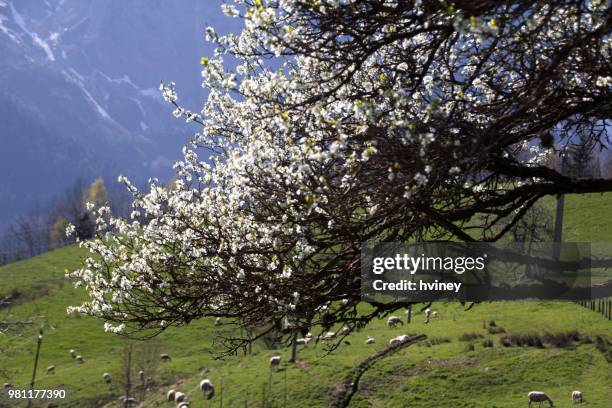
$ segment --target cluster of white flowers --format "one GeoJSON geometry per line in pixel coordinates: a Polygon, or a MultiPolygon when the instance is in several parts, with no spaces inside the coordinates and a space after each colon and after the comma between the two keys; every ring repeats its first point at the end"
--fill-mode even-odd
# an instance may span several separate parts
{"type": "MultiPolygon", "coordinates": [[[[392,11],[401,7],[400,1],[382,1],[391,14],[383,16],[384,26],[376,33],[352,55],[342,55],[343,47],[329,48],[338,40],[309,26],[311,12],[322,18],[336,18],[339,7],[347,9],[356,1],[254,0],[251,4],[223,5],[224,13],[233,17],[244,14],[245,26],[241,34],[222,36],[207,28],[207,37],[218,44],[215,54],[201,59],[203,86],[209,90],[208,99],[198,114],[179,106],[174,83],[159,86],[165,100],[176,105],[174,115],[203,125],[176,164],[178,179],[166,187],[153,180],[149,192],[139,192],[124,178],[120,179],[134,195],[133,212],[130,221],[113,217],[106,208],[98,211],[98,239],[82,243],[94,254],[82,268],[70,274],[89,291],[90,300],[69,310],[106,318],[108,331],[123,331],[126,323],[139,322],[144,329],[179,324],[202,315],[238,314],[246,301],[265,305],[278,316],[292,315],[302,302],[310,305],[306,291],[319,289],[298,280],[312,267],[313,256],[320,250],[311,237],[346,230],[360,237],[359,226],[367,220],[378,222],[381,209],[394,208],[398,213],[437,177],[452,185],[472,164],[464,150],[480,155],[478,135],[464,135],[458,127],[439,137],[437,125],[463,108],[466,113],[457,123],[469,122],[486,129],[491,120],[489,111],[513,89],[522,89],[529,81],[511,66],[500,66],[501,57],[481,58],[487,47],[521,47],[521,37],[540,36],[537,64],[553,63],[547,57],[557,46],[558,28],[590,13],[594,15],[586,29],[595,30],[602,20],[596,17],[607,10],[603,4],[576,16],[562,7],[551,15],[548,6],[537,7],[505,28],[496,16],[471,17],[451,8],[425,20],[425,11],[419,4],[402,19],[392,20],[392,11]],[[450,39],[442,51],[431,45],[444,30],[450,39]],[[228,54],[240,60],[236,70],[227,70],[223,57],[228,54]],[[306,286],[288,290],[286,282],[294,280],[306,286]],[[207,160],[200,159],[199,148],[214,154],[207,160]],[[426,67],[422,75],[413,75],[414,67],[426,67]],[[265,61],[279,55],[271,67],[265,61]]],[[[596,86],[609,86],[611,77],[599,77],[596,86]]],[[[610,42],[600,52],[611,57],[610,42]]],[[[529,144],[533,158],[542,153],[529,144]]],[[[569,80],[567,86],[579,87],[579,81],[569,80]]],[[[567,72],[567,78],[579,78],[579,73],[567,72]]],[[[339,293],[335,298],[349,298],[351,293],[339,293]]],[[[317,305],[324,311],[332,304],[317,305]]]]}

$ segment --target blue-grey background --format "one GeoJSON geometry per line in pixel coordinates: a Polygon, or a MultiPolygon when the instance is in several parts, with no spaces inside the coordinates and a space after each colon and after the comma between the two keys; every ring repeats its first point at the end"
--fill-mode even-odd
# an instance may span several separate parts
{"type": "Polygon", "coordinates": [[[163,101],[158,90],[160,80],[176,82],[181,103],[193,110],[200,110],[206,94],[200,85],[200,56],[212,53],[213,46],[205,41],[204,28],[211,24],[220,32],[239,29],[242,21],[226,17],[220,10],[221,0],[190,0],[172,1],[150,0],[0,0],[0,232],[20,215],[49,200],[79,178],[88,183],[98,177],[103,177],[107,185],[114,184],[118,173],[124,173],[140,183],[153,176],[163,179],[170,177],[172,162],[180,157],[180,147],[198,129],[171,116],[172,107],[163,101]]]}

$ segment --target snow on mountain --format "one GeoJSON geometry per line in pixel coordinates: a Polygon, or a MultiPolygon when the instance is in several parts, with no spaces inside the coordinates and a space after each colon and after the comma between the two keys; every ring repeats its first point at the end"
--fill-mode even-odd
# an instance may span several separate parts
{"type": "Polygon", "coordinates": [[[171,117],[171,107],[162,100],[158,88],[160,80],[176,81],[182,102],[191,109],[200,110],[206,92],[200,87],[199,58],[212,52],[211,46],[204,41],[204,29],[209,23],[222,30],[238,29],[241,22],[224,17],[219,8],[221,1],[184,0],[179,4],[158,0],[136,0],[125,2],[104,0],[0,0],[0,119],[4,123],[0,130],[0,226],[6,223],[30,204],[60,191],[79,177],[85,179],[102,176],[113,180],[120,172],[140,181],[153,177],[167,178],[170,174],[172,161],[180,157],[180,148],[197,129],[171,117]]]}

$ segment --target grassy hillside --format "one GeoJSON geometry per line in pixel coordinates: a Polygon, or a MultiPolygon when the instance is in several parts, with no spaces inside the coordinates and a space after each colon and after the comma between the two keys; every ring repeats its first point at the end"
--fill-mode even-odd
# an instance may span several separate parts
{"type": "MultiPolygon", "coordinates": [[[[255,346],[251,355],[215,360],[212,355],[215,330],[229,331],[228,326],[215,327],[211,320],[201,320],[183,328],[169,330],[148,347],[156,353],[169,353],[173,360],[159,364],[143,407],[173,407],[165,401],[165,393],[170,387],[188,393],[193,407],[218,407],[222,396],[224,407],[262,407],[263,392],[269,393],[274,407],[325,407],[332,401],[335,387],[355,365],[386,346],[390,338],[405,333],[426,333],[429,341],[402,350],[380,361],[364,375],[350,407],[509,407],[526,406],[526,392],[536,389],[545,390],[559,407],[570,406],[570,391],[577,389],[584,391],[588,407],[609,407],[612,400],[612,365],[591,341],[600,336],[612,339],[612,322],[595,313],[570,302],[486,302],[466,311],[457,303],[439,303],[434,305],[440,316],[427,326],[419,314],[410,325],[393,329],[385,327],[384,321],[375,321],[362,331],[352,334],[331,356],[326,354],[321,344],[300,348],[298,364],[287,364],[289,349],[267,350],[262,343],[255,346]],[[583,340],[563,349],[545,343],[544,347],[503,347],[499,340],[503,335],[558,333],[577,330],[583,340]],[[198,381],[208,376],[218,388],[213,403],[205,402],[197,389],[198,381]],[[277,353],[284,358],[280,370],[271,372],[268,367],[269,358],[277,353]],[[506,333],[489,334],[490,320],[506,333]],[[367,336],[374,336],[376,344],[363,344],[367,336]],[[485,340],[492,340],[493,347],[484,347],[485,340]]],[[[57,406],[65,407],[119,406],[116,398],[122,394],[114,382],[109,386],[103,383],[102,372],[110,372],[115,380],[121,367],[124,342],[120,337],[102,332],[102,322],[93,319],[66,316],[66,306],[77,304],[84,298],[84,291],[75,289],[64,277],[64,270],[74,269],[86,254],[80,248],[68,247],[0,268],[0,298],[12,292],[16,299],[10,307],[0,308],[0,321],[26,321],[20,334],[0,334],[0,383],[9,382],[18,387],[27,387],[32,374],[38,329],[43,322],[45,331],[37,376],[37,388],[66,388],[70,397],[57,406]],[[71,347],[84,357],[84,364],[78,364],[68,355],[71,347]],[[43,369],[52,364],[56,366],[55,374],[46,375],[43,369]]],[[[612,241],[612,203],[609,196],[594,195],[587,197],[568,197],[566,204],[565,239],[580,241],[612,241]]],[[[10,405],[0,396],[0,406],[25,406],[24,402],[10,405]]]]}

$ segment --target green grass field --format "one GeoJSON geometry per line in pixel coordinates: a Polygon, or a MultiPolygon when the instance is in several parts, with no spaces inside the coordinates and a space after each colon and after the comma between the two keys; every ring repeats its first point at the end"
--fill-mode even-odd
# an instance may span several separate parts
{"type": "MultiPolygon", "coordinates": [[[[585,406],[607,408],[612,406],[612,366],[594,344],[577,343],[570,348],[502,347],[499,339],[503,334],[490,334],[486,328],[492,320],[508,334],[579,331],[583,338],[601,336],[612,339],[612,323],[599,314],[572,303],[560,302],[520,301],[478,304],[467,312],[457,303],[436,303],[433,307],[440,315],[426,326],[423,314],[417,314],[411,324],[393,329],[387,328],[384,321],[374,321],[363,330],[353,334],[333,353],[328,356],[320,343],[301,347],[297,364],[288,364],[290,349],[269,350],[257,343],[251,355],[218,360],[213,358],[215,330],[227,331],[229,326],[215,327],[212,320],[200,320],[185,327],[166,331],[150,346],[157,353],[169,353],[173,360],[159,363],[150,389],[145,396],[144,407],[175,407],[164,399],[170,387],[188,394],[192,407],[220,407],[222,398],[224,407],[261,407],[264,390],[269,394],[269,407],[326,407],[332,402],[335,387],[355,365],[374,353],[386,347],[390,338],[407,333],[426,333],[429,341],[404,349],[379,361],[361,379],[359,391],[352,400],[351,407],[527,407],[527,391],[544,389],[559,407],[570,407],[570,392],[577,388],[585,393],[585,406]],[[204,400],[198,389],[199,380],[209,377],[217,387],[213,402],[204,400]],[[269,371],[269,357],[280,354],[284,360],[279,371],[269,371]],[[465,333],[483,336],[471,341],[458,340],[465,333]],[[377,342],[368,346],[364,342],[367,336],[373,336],[377,342]],[[493,347],[485,347],[483,341],[493,340],[493,347]]],[[[102,322],[90,318],[66,316],[66,306],[80,303],[86,295],[64,278],[64,271],[76,268],[87,253],[77,247],[68,247],[0,268],[0,298],[10,293],[16,293],[16,300],[11,307],[0,309],[0,321],[27,321],[20,334],[0,334],[0,383],[10,382],[17,388],[27,388],[32,374],[38,329],[43,322],[45,330],[35,388],[63,388],[68,390],[68,399],[57,404],[61,407],[80,407],[121,406],[117,399],[122,394],[115,384],[105,385],[101,374],[108,371],[115,379],[121,367],[124,339],[103,332],[102,322]],[[68,355],[71,348],[84,357],[84,364],[78,364],[68,355]],[[56,365],[55,374],[45,374],[45,367],[56,365]]],[[[612,242],[612,195],[592,195],[587,197],[568,197],[566,203],[565,240],[612,242]]],[[[0,406],[28,406],[26,401],[9,404],[3,389],[0,406]]]]}

